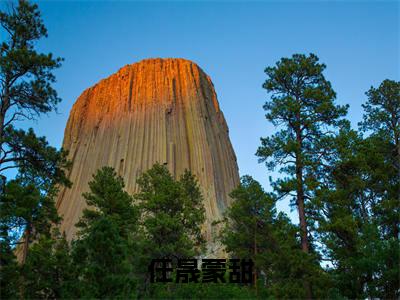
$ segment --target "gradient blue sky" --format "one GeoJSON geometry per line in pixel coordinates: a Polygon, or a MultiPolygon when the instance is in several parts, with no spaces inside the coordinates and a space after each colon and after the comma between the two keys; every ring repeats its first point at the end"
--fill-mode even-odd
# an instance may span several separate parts
{"type": "MultiPolygon", "coordinates": [[[[241,175],[249,174],[261,182],[266,189],[270,190],[266,168],[258,163],[254,154],[259,144],[259,138],[273,133],[274,129],[265,119],[262,106],[268,96],[261,86],[265,79],[264,68],[273,64],[282,57],[290,56],[294,53],[316,53],[327,66],[325,74],[337,93],[337,102],[341,104],[350,103],[349,118],[355,127],[363,114],[361,105],[366,99],[364,93],[371,85],[376,86],[386,78],[399,80],[399,23],[399,2],[300,1],[280,2],[276,1],[250,2],[107,2],[92,1],[78,2],[47,1],[38,3],[50,36],[39,43],[39,48],[65,58],[64,66],[56,72],[58,81],[56,87],[63,101],[59,107],[59,114],[52,113],[33,124],[23,123],[23,127],[32,125],[39,134],[46,136],[52,145],[59,147],[62,143],[64,128],[72,105],[83,90],[115,72],[121,67],[151,57],[179,57],[189,59],[197,63],[213,80],[220,104],[230,129],[230,135],[238,160],[241,175]]],[[[289,213],[287,202],[281,202],[278,207],[289,213]]]]}

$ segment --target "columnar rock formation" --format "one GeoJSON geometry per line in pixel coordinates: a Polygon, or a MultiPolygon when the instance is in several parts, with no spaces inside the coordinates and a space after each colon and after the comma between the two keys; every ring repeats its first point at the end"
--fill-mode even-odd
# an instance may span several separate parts
{"type": "Polygon", "coordinates": [[[65,131],[63,147],[69,151],[69,157],[72,161],[72,168],[69,173],[69,177],[73,184],[72,188],[62,189],[57,200],[58,211],[63,216],[62,227],[70,241],[76,232],[75,225],[86,205],[81,193],[88,191],[88,184],[96,170],[106,165],[114,167],[124,179],[127,191],[133,193],[137,191],[136,179],[156,162],[166,165],[174,176],[179,176],[187,168],[197,176],[203,194],[207,220],[204,226],[204,231],[209,242],[209,251],[213,253],[215,246],[212,242],[213,228],[210,224],[221,217],[222,213],[231,201],[228,195],[239,182],[238,168],[235,155],[228,136],[228,128],[218,103],[211,79],[193,62],[181,59],[148,59],[135,64],[125,66],[113,75],[84,91],[73,106],[65,131]]]}

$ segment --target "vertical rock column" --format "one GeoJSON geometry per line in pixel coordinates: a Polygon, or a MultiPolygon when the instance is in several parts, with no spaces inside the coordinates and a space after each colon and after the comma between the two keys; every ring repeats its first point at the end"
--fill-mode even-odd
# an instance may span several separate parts
{"type": "Polygon", "coordinates": [[[229,139],[228,128],[219,106],[212,82],[208,76],[193,62],[181,59],[148,59],[122,68],[115,74],[101,81],[94,86],[84,91],[72,108],[65,131],[63,147],[69,151],[69,159],[73,162],[68,176],[73,183],[72,189],[65,188],[61,190],[57,200],[57,209],[63,217],[61,228],[71,241],[76,232],[75,226],[86,205],[82,193],[88,191],[88,183],[96,171],[103,166],[112,166],[124,179],[127,191],[132,194],[138,190],[136,179],[157,162],[165,164],[174,176],[178,177],[185,169],[189,169],[198,179],[204,198],[206,221],[203,228],[208,242],[208,253],[212,256],[220,252],[219,246],[213,242],[214,229],[210,223],[221,218],[222,214],[231,201],[229,194],[239,183],[238,169],[235,155],[229,139]]]}

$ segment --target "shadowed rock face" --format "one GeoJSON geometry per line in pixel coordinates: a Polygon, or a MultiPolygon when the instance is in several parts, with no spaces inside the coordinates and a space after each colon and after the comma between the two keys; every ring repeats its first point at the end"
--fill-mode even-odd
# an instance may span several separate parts
{"type": "Polygon", "coordinates": [[[69,151],[69,156],[73,164],[68,176],[73,183],[72,188],[61,190],[57,200],[57,208],[63,219],[61,227],[70,241],[76,232],[75,225],[86,205],[81,193],[88,191],[88,184],[96,170],[104,166],[112,166],[124,179],[127,191],[131,193],[137,192],[136,179],[156,162],[166,165],[175,177],[179,176],[185,169],[189,169],[198,178],[204,198],[206,217],[204,232],[208,241],[208,253],[219,252],[218,247],[211,241],[215,230],[210,224],[219,218],[231,201],[228,195],[239,183],[238,169],[236,159],[228,134],[228,128],[219,106],[212,82],[208,76],[193,62],[181,59],[148,59],[122,68],[118,72],[83,92],[72,108],[65,131],[63,147],[69,151]]]}

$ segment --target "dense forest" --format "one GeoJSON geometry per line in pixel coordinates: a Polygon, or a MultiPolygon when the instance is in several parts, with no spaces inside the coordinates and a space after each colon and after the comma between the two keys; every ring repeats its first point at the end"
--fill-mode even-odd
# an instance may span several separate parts
{"type": "Polygon", "coordinates": [[[61,100],[53,86],[55,80],[54,71],[61,66],[63,59],[37,50],[37,42],[48,35],[37,5],[21,0],[12,10],[0,13],[0,21],[7,38],[1,41],[0,76],[1,83],[0,124],[0,173],[14,169],[16,176],[0,177],[0,289],[2,299],[44,298],[49,299],[76,298],[204,298],[221,299],[244,298],[277,299],[298,298],[363,299],[367,298],[396,299],[400,297],[399,249],[400,205],[400,82],[388,79],[366,91],[363,119],[355,129],[346,118],[348,106],[336,105],[336,92],[324,75],[325,65],[313,54],[294,54],[265,69],[265,83],[266,101],[263,107],[267,121],[273,124],[277,131],[262,139],[256,154],[266,171],[279,170],[282,176],[271,181],[273,192],[266,192],[258,182],[248,175],[242,176],[240,185],[231,192],[233,202],[217,225],[222,228],[218,237],[230,259],[251,259],[254,263],[251,283],[241,281],[231,284],[226,276],[216,283],[153,282],[149,266],[154,258],[168,258],[175,267],[179,259],[201,257],[206,245],[200,229],[205,217],[199,185],[195,177],[188,171],[175,179],[164,165],[156,164],[138,179],[140,191],[132,195],[125,192],[123,179],[109,166],[98,170],[89,184],[90,191],[82,195],[89,206],[77,224],[78,234],[70,244],[57,226],[61,219],[55,207],[55,197],[60,186],[72,186],[66,175],[70,164],[65,151],[51,147],[45,137],[36,136],[34,129],[25,130],[18,127],[18,121],[38,119],[43,114],[53,111],[61,100]],[[294,224],[285,213],[277,211],[276,203],[282,199],[290,199],[292,207],[298,212],[299,224],[294,224]]]}

